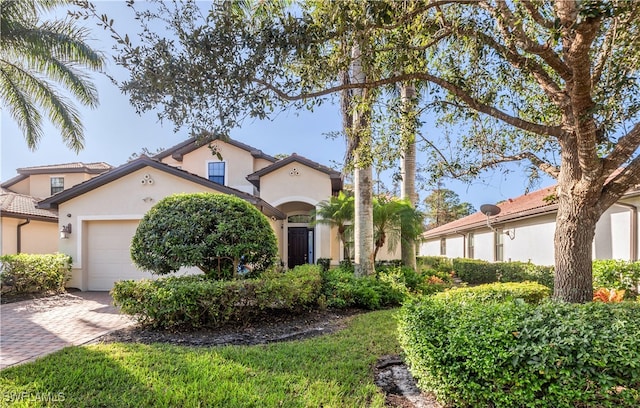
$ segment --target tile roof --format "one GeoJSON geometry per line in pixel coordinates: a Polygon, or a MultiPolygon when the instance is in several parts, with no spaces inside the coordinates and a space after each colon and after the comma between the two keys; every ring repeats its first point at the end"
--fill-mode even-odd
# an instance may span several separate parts
{"type": "Polygon", "coordinates": [[[189,153],[199,148],[217,140],[226,143],[244,150],[248,152],[255,158],[261,158],[273,162],[274,162],[278,159],[266,154],[261,150],[248,145],[233,139],[219,135],[207,134],[200,137],[193,137],[186,140],[157,154],[152,158],[160,160],[171,155],[176,161],[182,161],[184,155],[189,153]]]}
{"type": "Polygon", "coordinates": [[[36,206],[40,199],[30,196],[12,192],[3,188],[0,191],[0,210],[2,216],[26,218],[33,218],[47,220],[57,221],[58,217],[57,210],[49,209],[41,209],[36,206]]]}
{"type": "Polygon", "coordinates": [[[221,185],[194,174],[170,165],[161,162],[156,159],[143,155],[138,158],[83,182],[43,200],[38,203],[39,208],[57,208],[59,204],[67,201],[127,175],[135,171],[148,166],[218,191],[224,193],[234,195],[243,199],[256,206],[269,216],[273,216],[279,219],[284,219],[286,215],[260,198],[250,194],[227,186],[221,185]]]}
{"type": "MultiPolygon", "coordinates": [[[[492,225],[514,219],[553,212],[557,210],[557,205],[553,200],[545,199],[553,195],[555,191],[556,186],[554,185],[502,202],[496,205],[501,209],[499,214],[490,218],[492,225]]],[[[423,236],[426,238],[430,238],[444,234],[460,231],[465,231],[481,227],[486,225],[487,218],[485,214],[478,212],[468,216],[427,231],[423,236]]]]}
{"type": "Polygon", "coordinates": [[[75,162],[71,163],[55,164],[49,165],[26,167],[17,169],[19,174],[28,174],[45,173],[54,171],[58,172],[63,171],[72,171],[76,172],[81,171],[93,173],[97,172],[99,173],[111,169],[112,166],[104,162],[85,163],[79,162],[75,162]]]}

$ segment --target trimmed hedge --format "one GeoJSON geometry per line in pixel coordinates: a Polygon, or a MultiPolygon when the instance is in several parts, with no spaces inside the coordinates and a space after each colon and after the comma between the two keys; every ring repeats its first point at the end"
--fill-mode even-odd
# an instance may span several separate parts
{"type": "Polygon", "coordinates": [[[465,287],[457,288],[436,294],[437,297],[450,301],[459,301],[468,300],[480,302],[499,301],[521,299],[528,303],[537,304],[551,295],[551,290],[545,286],[535,282],[509,282],[505,283],[496,283],[488,284],[472,287],[465,287]]]}
{"type": "Polygon", "coordinates": [[[407,302],[399,314],[400,341],[411,369],[421,388],[435,393],[441,402],[459,407],[547,407],[551,408],[598,407],[640,407],[640,304],[631,302],[612,304],[597,303],[581,304],[558,303],[547,300],[537,305],[519,301],[480,301],[474,298],[437,295],[407,302]]]}
{"type": "Polygon", "coordinates": [[[0,279],[3,294],[20,294],[37,293],[64,292],[65,288],[65,284],[70,278],[71,274],[72,260],[70,256],[58,253],[56,254],[24,254],[6,255],[0,256],[0,279]]]}
{"type": "Polygon", "coordinates": [[[282,274],[276,273],[264,273],[261,278],[230,281],[217,281],[209,279],[203,275],[172,277],[155,280],[123,281],[116,283],[112,291],[114,302],[125,313],[135,316],[141,324],[158,328],[171,329],[180,327],[193,328],[218,326],[233,321],[247,322],[266,310],[282,310],[296,312],[316,304],[320,294],[322,281],[320,267],[315,265],[304,265],[282,274]]]}
{"type": "Polygon", "coordinates": [[[553,289],[554,279],[554,268],[551,266],[542,266],[518,261],[510,262],[499,262],[493,263],[482,260],[459,258],[451,259],[453,272],[463,281],[470,284],[481,284],[497,282],[515,282],[534,281],[553,289]]]}
{"type": "Polygon", "coordinates": [[[322,296],[321,303],[326,307],[344,308],[353,307],[373,310],[387,307],[400,305],[404,299],[406,289],[403,287],[394,286],[390,280],[379,279],[374,276],[356,277],[351,268],[335,268],[323,272],[322,296]]]}

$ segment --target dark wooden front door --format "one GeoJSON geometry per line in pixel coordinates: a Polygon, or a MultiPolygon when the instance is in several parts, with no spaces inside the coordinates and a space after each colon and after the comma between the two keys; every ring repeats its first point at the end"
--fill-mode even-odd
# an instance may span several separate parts
{"type": "Polygon", "coordinates": [[[292,268],[296,266],[308,263],[308,240],[309,242],[308,234],[309,230],[305,227],[290,227],[288,230],[288,267],[292,268]]]}

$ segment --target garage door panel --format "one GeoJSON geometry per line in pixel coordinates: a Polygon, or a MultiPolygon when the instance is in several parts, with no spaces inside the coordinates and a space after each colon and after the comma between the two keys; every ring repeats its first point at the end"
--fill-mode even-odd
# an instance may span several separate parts
{"type": "Polygon", "coordinates": [[[128,279],[152,278],[151,273],[140,271],[134,266],[130,256],[130,243],[138,225],[138,221],[125,220],[127,221],[117,220],[119,221],[92,221],[87,224],[87,236],[88,258],[87,262],[88,290],[110,290],[116,281],[128,279]]]}

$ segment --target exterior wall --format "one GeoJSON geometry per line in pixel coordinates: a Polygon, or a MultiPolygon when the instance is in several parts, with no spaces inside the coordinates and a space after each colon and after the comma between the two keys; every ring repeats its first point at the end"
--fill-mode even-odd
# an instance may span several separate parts
{"type": "Polygon", "coordinates": [[[85,229],[90,221],[105,220],[140,220],[143,216],[158,200],[175,193],[190,193],[206,191],[216,192],[199,185],[152,168],[144,168],[61,204],[59,208],[60,219],[58,229],[63,225],[72,223],[72,233],[68,239],[59,240],[59,252],[73,256],[73,266],[72,279],[67,286],[85,289],[87,284],[86,258],[86,233],[85,229]],[[153,184],[140,182],[145,179],[146,174],[153,180],[153,184]]]}
{"type": "MultiPolygon", "coordinates": [[[[625,206],[614,204],[603,215],[598,222],[596,228],[596,235],[593,249],[594,259],[611,259],[632,260],[632,232],[635,228],[636,236],[640,225],[631,225],[632,220],[631,209],[625,206]]],[[[619,201],[628,205],[635,206],[636,220],[636,224],[638,224],[638,210],[640,207],[640,196],[619,201]]],[[[634,250],[637,259],[638,247],[634,250]]],[[[638,245],[638,239],[636,239],[636,248],[638,245]]]]}
{"type": "Polygon", "coordinates": [[[271,204],[276,206],[285,202],[302,201],[315,205],[321,201],[326,200],[331,196],[331,182],[328,175],[319,171],[310,168],[296,162],[293,162],[261,177],[260,182],[260,197],[271,204]]]}
{"type": "MultiPolygon", "coordinates": [[[[35,254],[50,254],[58,251],[58,244],[59,230],[56,222],[51,222],[31,220],[30,224],[24,225],[21,229],[21,252],[35,254]]],[[[22,219],[7,217],[2,217],[0,226],[2,238],[1,245],[1,255],[17,253],[17,232],[18,224],[24,223],[26,219],[22,219]]]]}
{"type": "Polygon", "coordinates": [[[38,174],[29,176],[30,182],[30,188],[27,194],[33,196],[33,197],[44,198],[51,196],[51,178],[56,177],[64,177],[64,189],[66,190],[78,184],[91,178],[93,175],[85,173],[60,173],[58,174],[38,174]]]}
{"type": "Polygon", "coordinates": [[[505,234],[503,241],[504,245],[504,261],[514,261],[531,262],[538,265],[554,265],[554,244],[555,222],[555,214],[526,219],[504,225],[503,230],[511,232],[515,238],[513,240],[505,234]]]}
{"type": "Polygon", "coordinates": [[[30,179],[28,176],[27,178],[19,182],[12,185],[9,189],[10,190],[16,193],[26,195],[31,195],[30,193],[31,189],[30,184],[30,179]]]}
{"type": "MultiPolygon", "coordinates": [[[[222,162],[225,162],[225,185],[248,193],[253,193],[253,185],[245,179],[248,175],[254,172],[254,157],[247,151],[221,141],[216,141],[220,153],[222,157],[222,162]]],[[[221,162],[218,158],[212,154],[210,149],[205,145],[183,156],[183,160],[179,165],[184,170],[200,176],[204,178],[208,178],[208,170],[207,163],[212,162],[221,162]]]]}
{"type": "MultiPolygon", "coordinates": [[[[274,163],[271,162],[271,161],[263,159],[257,158],[258,159],[254,159],[253,173],[254,172],[260,170],[274,163]]],[[[247,175],[249,174],[251,173],[247,173],[247,175]]]]}

